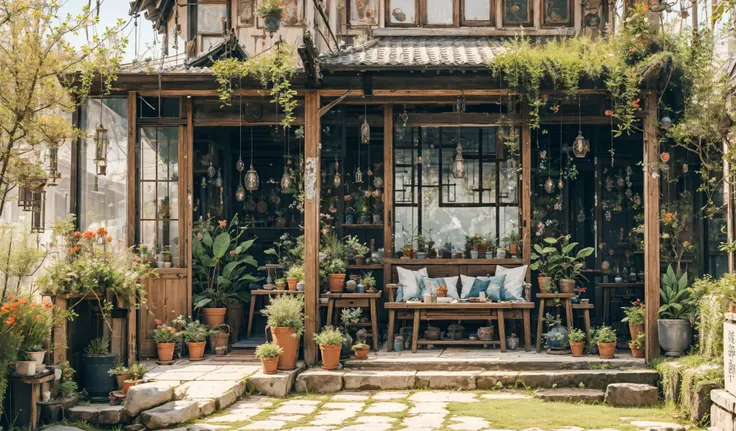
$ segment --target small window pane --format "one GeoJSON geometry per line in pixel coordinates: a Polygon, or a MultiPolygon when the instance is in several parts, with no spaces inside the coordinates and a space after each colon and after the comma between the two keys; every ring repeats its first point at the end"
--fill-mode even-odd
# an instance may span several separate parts
{"type": "Polygon", "coordinates": [[[464,0],[464,21],[490,21],[491,17],[490,0],[464,0]]]}
{"type": "Polygon", "coordinates": [[[406,25],[416,24],[415,0],[390,0],[390,11],[389,18],[391,24],[406,25]]]}
{"type": "Polygon", "coordinates": [[[454,22],[454,15],[453,0],[426,0],[427,14],[427,25],[452,25],[454,22]]]}
{"type": "Polygon", "coordinates": [[[197,23],[198,27],[197,28],[198,33],[221,34],[223,28],[222,23],[226,16],[226,4],[199,4],[197,8],[197,23]]]}
{"type": "Polygon", "coordinates": [[[223,40],[221,36],[202,36],[202,49],[203,51],[207,51],[215,47],[220,44],[223,40]]]}

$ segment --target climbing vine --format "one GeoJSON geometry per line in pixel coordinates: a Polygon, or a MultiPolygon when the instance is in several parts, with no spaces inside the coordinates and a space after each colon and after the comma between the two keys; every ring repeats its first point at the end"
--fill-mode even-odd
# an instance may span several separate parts
{"type": "Polygon", "coordinates": [[[232,58],[216,60],[212,67],[212,71],[219,86],[218,90],[220,99],[223,105],[231,105],[235,80],[242,78],[251,78],[256,80],[265,88],[269,90],[274,102],[282,108],[284,115],[282,122],[283,127],[290,127],[294,120],[293,114],[298,102],[295,99],[296,93],[291,84],[291,79],[295,72],[296,66],[296,60],[294,47],[286,42],[277,42],[271,50],[243,60],[232,58]]]}

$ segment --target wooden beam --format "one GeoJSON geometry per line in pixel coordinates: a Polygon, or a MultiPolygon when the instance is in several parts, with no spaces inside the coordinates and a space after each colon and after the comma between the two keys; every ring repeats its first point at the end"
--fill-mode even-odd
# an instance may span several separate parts
{"type": "Polygon", "coordinates": [[[659,140],[657,132],[657,95],[655,91],[648,91],[645,95],[645,105],[648,110],[648,114],[644,121],[644,152],[643,156],[644,172],[644,243],[646,319],[645,326],[646,348],[646,360],[649,361],[658,356],[660,352],[658,337],[657,323],[660,304],[660,226],[659,222],[660,200],[660,181],[657,166],[659,158],[659,140]]]}
{"type": "Polygon", "coordinates": [[[389,258],[393,257],[393,235],[394,229],[393,225],[395,220],[393,204],[394,204],[394,174],[393,170],[394,166],[393,131],[393,104],[386,104],[384,107],[384,154],[383,158],[384,172],[384,258],[389,258]]]}
{"type": "MultiPolygon", "coordinates": [[[[68,322],[66,319],[62,319],[53,329],[53,363],[57,365],[67,360],[67,334],[68,322]]],[[[66,310],[69,305],[66,297],[61,295],[54,298],[54,306],[59,310],[66,310]]]]}
{"type": "MultiPolygon", "coordinates": [[[[127,247],[135,246],[136,213],[136,183],[137,179],[136,170],[137,126],[137,95],[135,91],[128,92],[127,109],[128,138],[127,147],[127,192],[126,203],[127,207],[126,222],[126,243],[127,247]]],[[[137,310],[134,304],[129,303],[126,334],[127,332],[127,365],[130,365],[137,360],[137,310]]]]}
{"type": "MultiPolygon", "coordinates": [[[[522,194],[521,198],[522,220],[522,224],[521,228],[522,238],[522,257],[526,265],[530,265],[531,243],[531,189],[531,172],[532,168],[531,161],[531,127],[529,119],[529,106],[527,101],[523,100],[521,106],[522,125],[521,128],[521,140],[522,194]]],[[[531,272],[529,269],[526,274],[526,281],[530,283],[531,277],[531,272]]],[[[531,298],[526,299],[531,301],[531,298]]]]}
{"type": "Polygon", "coordinates": [[[320,92],[315,90],[306,92],[304,101],[305,109],[305,200],[304,223],[305,258],[305,305],[304,358],[307,365],[314,365],[317,361],[317,347],[314,341],[314,336],[319,327],[319,297],[320,287],[319,283],[320,201],[320,136],[321,126],[319,114],[320,104],[320,92]]]}
{"type": "Polygon", "coordinates": [[[332,101],[328,104],[320,109],[319,112],[319,116],[320,118],[324,116],[326,114],[335,106],[344,100],[351,92],[351,90],[347,90],[347,91],[336,99],[332,101]]]}
{"type": "Polygon", "coordinates": [[[186,261],[185,263],[188,270],[188,287],[187,310],[191,313],[193,308],[192,299],[192,284],[193,280],[192,271],[192,253],[193,217],[192,213],[188,208],[192,208],[194,187],[193,168],[193,143],[194,139],[193,120],[193,100],[189,96],[186,100],[186,117],[187,121],[186,132],[186,153],[185,157],[186,179],[186,205],[184,213],[187,221],[186,224],[186,261]]]}

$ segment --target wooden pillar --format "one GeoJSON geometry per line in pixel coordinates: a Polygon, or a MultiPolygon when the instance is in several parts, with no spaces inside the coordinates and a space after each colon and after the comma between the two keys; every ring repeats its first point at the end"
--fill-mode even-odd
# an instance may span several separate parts
{"type": "MultiPolygon", "coordinates": [[[[522,190],[521,199],[522,221],[521,227],[522,239],[522,252],[524,263],[528,265],[530,263],[531,245],[531,163],[531,131],[529,119],[529,107],[526,99],[522,97],[521,108],[522,122],[521,141],[522,190]]],[[[531,281],[531,270],[527,271],[527,282],[531,281]]]]}
{"type": "MultiPolygon", "coordinates": [[[[127,247],[131,247],[135,245],[136,211],[136,183],[137,179],[136,170],[137,126],[137,95],[135,91],[128,92],[127,109],[128,138],[127,147],[127,191],[126,204],[127,208],[126,221],[126,243],[127,247]]],[[[130,304],[128,311],[127,326],[127,364],[130,365],[137,360],[137,315],[138,311],[134,304],[130,304]]]]}
{"type": "Polygon", "coordinates": [[[384,258],[388,258],[393,257],[393,227],[395,215],[393,206],[394,200],[394,174],[393,170],[394,166],[393,129],[393,104],[386,104],[384,107],[384,201],[384,258]]]}
{"type": "MultiPolygon", "coordinates": [[[[53,328],[53,363],[57,365],[67,360],[67,327],[68,323],[66,320],[62,320],[58,325],[53,328]]],[[[68,306],[68,301],[66,297],[62,296],[56,296],[54,299],[54,305],[59,310],[65,310],[68,306]]]]}
{"type": "Polygon", "coordinates": [[[317,347],[314,341],[314,336],[319,327],[319,253],[320,231],[320,135],[321,126],[319,114],[320,104],[320,91],[310,90],[305,92],[305,170],[304,174],[305,188],[304,230],[305,252],[305,309],[304,354],[305,362],[309,365],[315,364],[317,360],[317,347]]]}
{"type": "MultiPolygon", "coordinates": [[[[723,176],[725,179],[723,186],[723,198],[726,203],[726,211],[727,243],[732,244],[736,235],[734,235],[734,204],[733,185],[730,180],[730,172],[731,168],[729,163],[724,159],[723,167],[724,171],[723,176]]],[[[734,253],[729,252],[727,256],[727,262],[728,272],[733,272],[736,268],[734,260],[734,253]]],[[[728,143],[724,142],[723,147],[724,155],[728,149],[728,143]]]]}
{"type": "Polygon", "coordinates": [[[659,170],[656,166],[659,159],[659,139],[657,131],[657,93],[651,90],[646,93],[645,105],[647,112],[644,122],[644,152],[643,156],[644,172],[644,245],[646,321],[645,325],[646,347],[646,360],[649,361],[658,356],[660,351],[657,328],[658,310],[660,306],[660,226],[659,222],[660,192],[660,185],[659,170]]]}

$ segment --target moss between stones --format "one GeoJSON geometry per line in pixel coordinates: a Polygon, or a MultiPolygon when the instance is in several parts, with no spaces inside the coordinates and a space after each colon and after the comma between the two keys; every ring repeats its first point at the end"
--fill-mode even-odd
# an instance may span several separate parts
{"type": "Polygon", "coordinates": [[[694,420],[700,420],[704,418],[694,418],[692,408],[695,397],[705,386],[717,385],[722,387],[724,380],[724,374],[722,365],[718,363],[714,364],[712,359],[699,355],[690,355],[674,360],[661,361],[656,368],[659,373],[666,402],[673,402],[680,412],[694,420]]]}

